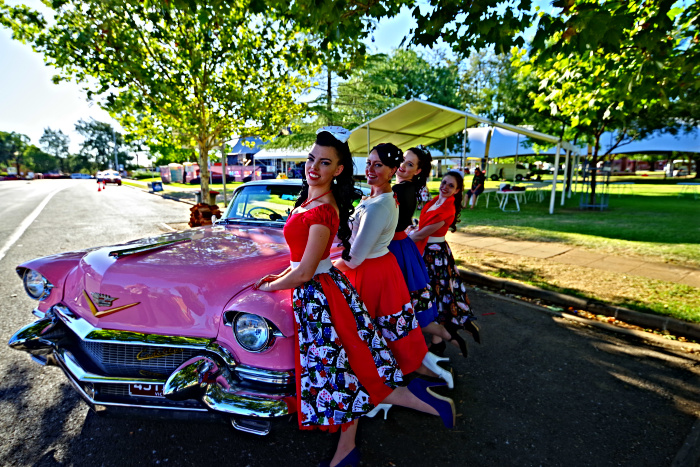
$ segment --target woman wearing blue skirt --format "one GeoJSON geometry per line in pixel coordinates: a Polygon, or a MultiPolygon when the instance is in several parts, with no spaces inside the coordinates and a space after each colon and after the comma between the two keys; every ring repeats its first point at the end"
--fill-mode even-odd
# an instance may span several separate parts
{"type": "MultiPolygon", "coordinates": [[[[436,341],[450,340],[450,335],[444,327],[436,322],[438,317],[438,312],[430,284],[430,278],[422,256],[413,240],[408,237],[405,230],[412,225],[413,215],[416,208],[419,193],[425,186],[431,167],[431,157],[428,150],[414,147],[404,152],[404,160],[397,172],[397,183],[392,187],[399,205],[399,218],[394,237],[388,248],[395,256],[404,276],[410,293],[415,315],[423,332],[439,337],[436,341]]],[[[428,353],[424,365],[437,374],[444,374],[445,370],[438,366],[437,362],[445,359],[437,359],[432,353],[428,353]]]]}

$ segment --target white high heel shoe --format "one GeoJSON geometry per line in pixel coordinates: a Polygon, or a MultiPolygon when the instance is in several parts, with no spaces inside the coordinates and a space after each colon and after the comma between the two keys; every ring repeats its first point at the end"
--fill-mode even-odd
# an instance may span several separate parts
{"type": "Polygon", "coordinates": [[[390,404],[378,404],[377,406],[365,415],[366,416],[371,418],[375,417],[382,409],[384,412],[384,420],[388,419],[387,418],[388,410],[393,406],[390,404]]]}
{"type": "Polygon", "coordinates": [[[422,362],[424,366],[434,373],[440,378],[446,382],[449,389],[453,389],[454,385],[453,380],[453,376],[451,371],[446,370],[439,366],[437,362],[444,361],[449,361],[449,358],[445,357],[438,357],[437,355],[427,352],[422,362]]]}

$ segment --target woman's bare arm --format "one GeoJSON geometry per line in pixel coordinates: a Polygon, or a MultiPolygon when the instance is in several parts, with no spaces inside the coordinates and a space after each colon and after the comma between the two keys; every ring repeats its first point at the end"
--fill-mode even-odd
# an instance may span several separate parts
{"type": "Polygon", "coordinates": [[[266,282],[260,285],[259,290],[264,291],[274,291],[278,290],[291,289],[301,285],[310,280],[314,275],[323,256],[330,237],[330,228],[322,224],[313,224],[309,230],[309,235],[303,256],[298,267],[293,269],[282,277],[271,282],[266,282]]]}

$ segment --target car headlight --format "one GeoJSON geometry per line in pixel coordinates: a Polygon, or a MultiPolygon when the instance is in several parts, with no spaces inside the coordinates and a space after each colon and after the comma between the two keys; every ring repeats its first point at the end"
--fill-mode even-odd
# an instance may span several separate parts
{"type": "Polygon", "coordinates": [[[45,277],[36,271],[27,268],[23,275],[23,282],[26,291],[31,298],[38,300],[43,300],[48,297],[53,286],[45,277]]]}
{"type": "Polygon", "coordinates": [[[255,314],[241,313],[236,316],[233,326],[234,334],[239,344],[248,351],[260,351],[266,347],[270,338],[270,329],[265,319],[255,314]]]}

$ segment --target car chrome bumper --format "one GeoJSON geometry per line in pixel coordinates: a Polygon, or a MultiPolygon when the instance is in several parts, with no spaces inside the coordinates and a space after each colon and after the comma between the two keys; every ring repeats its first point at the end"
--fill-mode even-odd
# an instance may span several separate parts
{"type": "Polygon", "coordinates": [[[210,340],[178,337],[158,336],[118,331],[110,336],[108,330],[97,329],[73,314],[64,305],[56,305],[42,318],[26,326],[13,335],[9,342],[10,347],[28,352],[36,362],[46,365],[57,365],[62,369],[75,389],[94,411],[124,408],[150,411],[173,412],[173,418],[181,418],[183,412],[207,414],[216,413],[230,418],[235,429],[257,434],[268,434],[271,420],[295,412],[293,377],[290,373],[237,365],[230,354],[210,340]],[[111,346],[128,345],[159,349],[187,350],[187,355],[196,354],[165,376],[157,375],[152,377],[111,375],[91,363],[86,355],[81,355],[86,345],[100,345],[102,342],[111,346]],[[131,394],[133,385],[162,387],[162,394],[142,396],[131,394]]]}

